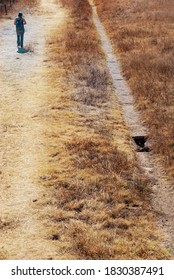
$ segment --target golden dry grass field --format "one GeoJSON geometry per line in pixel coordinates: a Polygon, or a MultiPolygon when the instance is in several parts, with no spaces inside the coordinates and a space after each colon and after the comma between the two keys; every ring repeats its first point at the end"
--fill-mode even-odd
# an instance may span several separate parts
{"type": "Polygon", "coordinates": [[[123,72],[136,99],[139,108],[142,114],[142,119],[145,120],[149,128],[151,138],[154,152],[166,168],[168,174],[173,180],[174,174],[174,82],[173,78],[174,70],[174,12],[172,0],[127,0],[123,1],[105,0],[95,0],[99,15],[113,44],[116,53],[120,56],[123,72]]]}
{"type": "MultiPolygon", "coordinates": [[[[47,33],[41,33],[41,25],[36,26],[36,34],[41,38],[47,38],[40,56],[37,47],[31,44],[31,68],[26,76],[24,85],[8,70],[15,88],[22,90],[22,95],[13,93],[13,89],[4,82],[0,84],[2,89],[7,88],[15,98],[16,108],[10,107],[7,115],[7,100],[11,104],[11,97],[2,97],[2,113],[1,117],[2,133],[1,148],[4,152],[0,169],[1,183],[2,210],[0,218],[0,229],[1,237],[0,255],[1,259],[140,259],[171,259],[170,249],[166,249],[166,235],[157,222],[158,214],[152,209],[151,200],[151,191],[152,183],[143,173],[137,164],[136,153],[132,144],[130,133],[125,125],[121,109],[113,88],[113,84],[106,65],[105,55],[102,50],[99,38],[92,19],[92,10],[87,0],[59,0],[50,2],[56,5],[60,12],[54,16],[54,8],[49,11],[43,10],[38,5],[34,14],[30,14],[30,20],[32,24],[32,16],[47,20],[47,33]],[[16,190],[19,195],[20,201],[15,196],[16,190]],[[36,54],[37,64],[32,58],[36,54]],[[9,143],[6,148],[7,138],[9,143]]],[[[99,1],[99,14],[102,10],[103,19],[113,40],[114,32],[106,18],[110,8],[109,3],[113,3],[111,7],[115,9],[114,1],[99,1]]],[[[129,52],[124,51],[123,59],[127,56],[129,52]]],[[[44,0],[42,4],[47,5],[48,1],[44,0]]],[[[21,66],[25,68],[25,60],[21,66]]],[[[129,72],[131,68],[127,66],[129,72]]]]}

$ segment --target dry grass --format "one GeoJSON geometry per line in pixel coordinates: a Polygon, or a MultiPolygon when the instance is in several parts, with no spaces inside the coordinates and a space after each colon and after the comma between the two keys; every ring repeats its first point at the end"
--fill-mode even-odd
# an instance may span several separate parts
{"type": "Polygon", "coordinates": [[[134,0],[118,1],[96,0],[99,14],[105,26],[117,53],[121,58],[123,72],[136,98],[138,105],[142,112],[143,119],[145,119],[150,131],[150,135],[153,143],[153,150],[160,158],[170,175],[174,178],[174,101],[174,97],[173,93],[174,85],[173,77],[174,73],[174,33],[173,29],[174,21],[173,0],[164,1],[160,0],[134,0]]]}
{"type": "Polygon", "coordinates": [[[41,183],[54,194],[45,200],[45,205],[49,206],[51,210],[48,214],[53,230],[50,234],[50,238],[57,244],[57,248],[62,259],[165,259],[170,257],[167,251],[160,246],[161,237],[155,228],[155,215],[150,207],[148,197],[150,184],[140,173],[136,163],[135,156],[130,141],[130,136],[123,121],[122,116],[105,63],[105,58],[100,46],[98,37],[91,18],[91,9],[87,1],[61,0],[62,6],[67,9],[69,17],[61,30],[55,32],[48,40],[49,63],[52,67],[47,69],[46,75],[48,84],[53,86],[49,101],[50,110],[47,114],[48,127],[47,136],[47,149],[50,156],[48,166],[42,172],[41,183]]]}
{"type": "MultiPolygon", "coordinates": [[[[33,13],[35,11],[36,7],[40,2],[40,0],[22,0],[14,1],[14,3],[12,2],[10,6],[10,1],[8,0],[3,0],[3,4],[6,4],[7,10],[7,14],[8,16],[12,14],[13,12],[17,12],[22,9],[21,8],[21,6],[23,7],[22,12],[23,10],[25,13],[26,8],[28,13],[30,8],[30,11],[33,10],[33,13]]],[[[6,15],[5,14],[5,9],[3,5],[0,10],[0,16],[6,15]]]]}

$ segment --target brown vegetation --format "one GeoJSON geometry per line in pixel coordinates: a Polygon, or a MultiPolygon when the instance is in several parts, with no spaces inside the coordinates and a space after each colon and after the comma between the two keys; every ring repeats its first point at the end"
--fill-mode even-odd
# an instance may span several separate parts
{"type": "Polygon", "coordinates": [[[160,246],[160,238],[155,228],[155,216],[148,201],[149,183],[141,174],[136,164],[135,156],[130,144],[130,136],[124,124],[117,99],[112,88],[112,84],[105,63],[105,58],[99,43],[99,38],[94,27],[91,16],[91,9],[87,1],[73,0],[61,0],[62,5],[68,10],[69,17],[61,32],[56,31],[48,40],[48,50],[52,67],[46,74],[48,83],[53,85],[54,89],[50,94],[51,111],[48,117],[49,132],[47,132],[49,141],[48,146],[50,153],[49,165],[41,178],[43,186],[52,190],[53,196],[45,202],[52,207],[49,216],[54,229],[50,238],[56,242],[62,259],[163,259],[169,257],[168,253],[160,246]]]}
{"type": "Polygon", "coordinates": [[[6,14],[6,10],[7,12],[7,16],[11,15],[14,11],[17,12],[20,10],[21,10],[21,5],[23,8],[25,13],[26,8],[33,9],[33,11],[40,2],[40,0],[20,0],[16,1],[18,0],[11,1],[11,4],[9,0],[4,0],[2,5],[0,7],[0,16],[2,16],[6,14]],[[6,4],[6,8],[5,10],[5,6],[6,4]]]}
{"type": "Polygon", "coordinates": [[[165,1],[161,0],[128,0],[124,1],[104,0],[95,0],[99,15],[103,22],[117,54],[120,56],[122,65],[123,72],[135,96],[144,119],[148,125],[154,153],[156,153],[164,164],[169,174],[174,177],[174,86],[174,82],[173,78],[174,72],[174,30],[173,32],[174,18],[173,1],[169,0],[165,1]]]}

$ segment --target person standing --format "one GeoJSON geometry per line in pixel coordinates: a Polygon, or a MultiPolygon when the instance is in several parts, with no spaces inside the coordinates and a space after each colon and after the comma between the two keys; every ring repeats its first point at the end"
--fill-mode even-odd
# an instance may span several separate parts
{"type": "Polygon", "coordinates": [[[19,47],[23,48],[24,36],[24,34],[25,30],[24,25],[27,24],[25,18],[24,20],[22,12],[19,12],[18,15],[19,16],[15,19],[14,24],[15,25],[16,25],[17,42],[18,49],[19,47]]]}

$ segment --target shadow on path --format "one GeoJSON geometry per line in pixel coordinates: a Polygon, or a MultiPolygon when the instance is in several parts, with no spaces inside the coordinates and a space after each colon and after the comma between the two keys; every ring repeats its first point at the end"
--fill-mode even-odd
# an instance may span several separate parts
{"type": "Polygon", "coordinates": [[[25,53],[30,52],[30,49],[28,48],[18,48],[17,52],[21,54],[25,53]]]}

